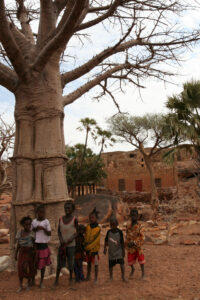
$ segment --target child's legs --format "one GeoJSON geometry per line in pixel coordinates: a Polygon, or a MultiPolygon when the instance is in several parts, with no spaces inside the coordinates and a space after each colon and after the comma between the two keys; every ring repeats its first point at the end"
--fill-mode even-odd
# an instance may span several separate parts
{"type": "Polygon", "coordinates": [[[70,281],[72,281],[74,266],[74,261],[75,251],[75,247],[71,246],[73,247],[66,247],[66,252],[68,267],[70,274],[70,281]]]}
{"type": "Polygon", "coordinates": [[[45,271],[45,267],[41,269],[41,276],[40,283],[40,287],[42,287],[44,277],[45,271]]]}
{"type": "Polygon", "coordinates": [[[98,275],[98,268],[99,270],[98,265],[98,255],[95,255],[94,259],[95,269],[95,281],[97,281],[98,275]]]}
{"type": "Polygon", "coordinates": [[[128,264],[131,268],[130,277],[132,277],[134,273],[135,270],[134,265],[136,261],[137,256],[137,252],[133,253],[129,253],[128,251],[128,264]]]}
{"type": "Polygon", "coordinates": [[[140,265],[142,274],[142,279],[145,275],[144,268],[145,260],[143,252],[142,254],[139,254],[138,257],[138,261],[140,265]]]}
{"type": "Polygon", "coordinates": [[[91,261],[88,261],[87,264],[87,275],[86,280],[90,280],[91,272],[91,261]]]}

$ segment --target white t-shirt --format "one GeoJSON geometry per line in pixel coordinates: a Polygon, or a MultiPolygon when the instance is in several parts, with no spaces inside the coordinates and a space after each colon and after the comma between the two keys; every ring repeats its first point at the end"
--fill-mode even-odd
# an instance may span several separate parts
{"type": "MultiPolygon", "coordinates": [[[[50,239],[50,236],[47,235],[44,231],[45,230],[40,230],[35,232],[36,237],[35,239],[35,243],[48,243],[50,239]]],[[[32,222],[32,229],[37,228],[35,227],[40,226],[44,227],[47,231],[51,231],[51,227],[49,222],[48,219],[43,219],[45,220],[40,221],[36,219],[35,218],[32,222]]]]}

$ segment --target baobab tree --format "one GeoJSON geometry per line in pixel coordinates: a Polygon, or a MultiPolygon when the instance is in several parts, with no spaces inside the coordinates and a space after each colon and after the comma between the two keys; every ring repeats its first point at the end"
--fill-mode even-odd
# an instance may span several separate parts
{"type": "Polygon", "coordinates": [[[15,229],[22,215],[33,214],[34,206],[39,203],[44,203],[47,208],[47,213],[51,223],[54,241],[59,214],[63,209],[63,202],[68,199],[68,195],[65,178],[65,168],[66,160],[63,127],[64,107],[84,95],[93,88],[97,87],[100,96],[107,94],[117,104],[112,91],[118,87],[122,89],[125,82],[133,83],[137,87],[142,87],[142,80],[149,76],[161,78],[172,73],[164,66],[173,60],[177,60],[181,50],[185,50],[187,45],[198,40],[200,34],[196,31],[182,30],[174,24],[186,1],[176,0],[172,1],[160,0],[145,1],[137,0],[47,0],[35,1],[13,0],[10,5],[5,5],[5,0],[0,0],[0,39],[1,45],[0,84],[13,93],[15,97],[15,111],[16,131],[15,146],[12,160],[14,169],[13,186],[13,196],[12,225],[15,229]],[[92,56],[87,46],[90,41],[98,45],[92,56]],[[77,61],[73,54],[80,47],[77,61]],[[81,48],[86,56],[81,55],[81,48]],[[64,63],[60,66],[62,59],[64,63]]]}

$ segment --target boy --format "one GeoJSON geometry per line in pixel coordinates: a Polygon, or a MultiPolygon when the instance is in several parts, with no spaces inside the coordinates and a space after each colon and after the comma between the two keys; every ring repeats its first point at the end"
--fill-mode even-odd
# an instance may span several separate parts
{"type": "Polygon", "coordinates": [[[125,283],[126,282],[125,277],[124,258],[125,254],[124,245],[123,233],[122,232],[118,227],[118,222],[116,218],[111,218],[110,221],[110,230],[108,230],[106,235],[104,247],[104,254],[106,254],[107,250],[107,246],[108,248],[109,264],[109,268],[110,280],[114,279],[113,278],[113,267],[117,264],[119,264],[121,269],[121,273],[122,279],[125,283]]]}

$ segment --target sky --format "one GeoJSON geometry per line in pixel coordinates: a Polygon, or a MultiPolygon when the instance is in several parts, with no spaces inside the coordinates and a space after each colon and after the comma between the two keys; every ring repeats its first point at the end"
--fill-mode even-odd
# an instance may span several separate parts
{"type": "MultiPolygon", "coordinates": [[[[122,112],[128,112],[133,115],[142,115],[146,113],[162,113],[166,112],[165,104],[167,97],[181,92],[183,83],[193,79],[200,80],[200,46],[197,45],[184,55],[184,61],[176,70],[177,75],[171,78],[171,83],[166,83],[153,79],[143,82],[146,88],[139,91],[136,87],[129,85],[123,90],[126,92],[116,94],[116,99],[122,112]]],[[[97,121],[98,125],[104,129],[107,129],[106,119],[117,113],[117,110],[111,99],[103,99],[99,102],[93,100],[93,90],[65,108],[65,119],[64,123],[65,143],[70,146],[72,146],[77,143],[84,143],[84,134],[76,129],[80,124],[79,122],[81,118],[93,118],[97,121]]],[[[11,123],[14,119],[13,117],[14,109],[14,96],[4,88],[0,86],[0,114],[3,114],[5,120],[11,123]]],[[[199,22],[199,11],[195,11],[185,16],[183,21],[190,26],[196,26],[199,22]]],[[[129,151],[133,149],[133,146],[123,143],[117,143],[112,147],[108,147],[104,152],[113,151],[129,151]]],[[[98,146],[90,141],[89,146],[96,152],[98,152],[98,146]]],[[[99,43],[101,42],[101,38],[98,39],[99,43]]],[[[97,41],[96,47],[99,46],[97,41]]],[[[84,52],[88,52],[86,48],[84,52]]]]}

